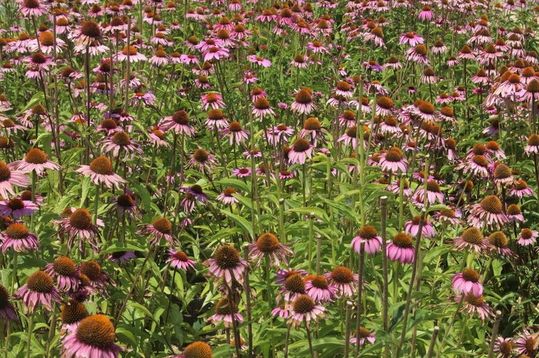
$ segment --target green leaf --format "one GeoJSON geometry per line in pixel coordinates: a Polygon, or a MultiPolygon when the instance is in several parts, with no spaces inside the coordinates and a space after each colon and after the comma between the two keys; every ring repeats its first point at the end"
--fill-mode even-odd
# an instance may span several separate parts
{"type": "Polygon", "coordinates": [[[251,238],[254,238],[254,231],[251,223],[249,222],[244,218],[235,214],[234,214],[227,210],[221,209],[220,212],[230,218],[243,228],[244,231],[249,234],[251,238]]]}

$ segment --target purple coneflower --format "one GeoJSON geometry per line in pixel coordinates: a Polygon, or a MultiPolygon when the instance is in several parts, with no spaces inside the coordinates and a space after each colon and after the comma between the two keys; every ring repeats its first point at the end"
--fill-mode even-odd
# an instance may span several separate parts
{"type": "Polygon", "coordinates": [[[33,312],[38,304],[44,306],[47,310],[52,310],[53,303],[60,301],[60,297],[53,283],[53,281],[50,275],[43,271],[38,270],[28,277],[26,284],[19,288],[15,295],[16,297],[21,299],[30,312],[33,312]]]}
{"type": "Polygon", "coordinates": [[[53,263],[48,263],[44,270],[46,272],[50,275],[53,280],[56,280],[56,285],[60,291],[76,291],[78,287],[80,280],[78,275],[78,271],[75,262],[68,257],[64,256],[60,256],[55,259],[53,263]]]}
{"type": "Polygon", "coordinates": [[[58,170],[59,166],[55,163],[48,160],[48,156],[45,152],[38,148],[33,148],[28,151],[23,160],[17,162],[17,169],[25,173],[29,173],[35,171],[38,176],[41,176],[47,169],[52,170],[58,170]]]}
{"type": "Polygon", "coordinates": [[[69,332],[75,331],[81,320],[89,316],[89,314],[86,308],[83,303],[78,301],[74,299],[70,299],[70,300],[62,304],[61,311],[60,311],[62,326],[62,330],[69,332]]]}
{"type": "Polygon", "coordinates": [[[174,237],[172,234],[172,223],[167,218],[163,217],[159,217],[150,224],[144,225],[140,232],[150,236],[149,244],[153,246],[159,244],[162,239],[166,241],[170,244],[174,244],[174,237]]]}
{"type": "Polygon", "coordinates": [[[236,191],[237,190],[231,187],[227,187],[217,196],[217,200],[221,202],[226,205],[232,205],[237,203],[240,201],[235,197],[236,191]]]}
{"type": "Polygon", "coordinates": [[[350,339],[350,343],[355,345],[358,344],[361,346],[365,345],[367,343],[373,343],[377,340],[375,334],[366,328],[361,326],[357,328],[356,333],[350,339]]]}
{"type": "Polygon", "coordinates": [[[317,305],[313,299],[308,295],[306,294],[302,294],[296,297],[292,303],[292,307],[291,314],[290,318],[295,325],[300,325],[304,323],[308,324],[312,321],[314,321],[320,317],[324,313],[325,309],[322,305],[317,305]]]}
{"type": "Polygon", "coordinates": [[[351,244],[354,251],[360,253],[361,244],[364,243],[364,249],[366,253],[371,254],[375,254],[381,250],[382,242],[382,238],[378,234],[375,227],[370,225],[363,225],[359,230],[357,234],[353,239],[351,244]]]}
{"type": "Polygon", "coordinates": [[[514,343],[511,338],[497,337],[494,347],[494,352],[498,353],[502,358],[509,358],[513,356],[514,343]]]}
{"type": "Polygon", "coordinates": [[[408,163],[401,149],[393,147],[381,154],[379,164],[382,170],[394,173],[401,172],[406,172],[408,163]]]}
{"type": "Polygon", "coordinates": [[[323,275],[310,275],[305,278],[305,292],[316,302],[325,302],[332,301],[337,292],[337,287],[329,283],[327,277],[323,275]]]}
{"type": "Polygon", "coordinates": [[[229,142],[231,145],[240,144],[247,140],[249,136],[248,132],[242,128],[241,123],[237,121],[232,121],[224,132],[229,138],[229,142]]]}
{"type": "Polygon", "coordinates": [[[524,355],[531,357],[535,356],[536,351],[537,353],[538,348],[537,348],[539,336],[536,334],[534,334],[527,329],[524,329],[518,336],[514,341],[515,348],[518,353],[524,355]]]}
{"type": "Polygon", "coordinates": [[[79,243],[81,248],[84,244],[84,242],[88,242],[95,252],[98,250],[98,239],[97,241],[99,227],[103,226],[103,222],[98,218],[94,224],[91,213],[85,208],[79,208],[77,209],[67,209],[65,213],[65,217],[58,221],[61,231],[67,232],[68,238],[68,242],[67,240],[68,247],[73,248],[73,245],[75,238],[81,239],[79,243]]]}
{"type": "Polygon", "coordinates": [[[39,244],[37,236],[29,231],[25,224],[21,223],[11,223],[1,234],[0,232],[0,237],[2,241],[0,248],[3,253],[6,253],[10,248],[17,252],[33,251],[37,249],[39,244]]]}
{"type": "Polygon", "coordinates": [[[9,302],[10,297],[9,293],[4,286],[0,285],[0,318],[4,321],[12,321],[17,320],[17,315],[14,307],[10,301],[9,302]]]}
{"type": "Polygon", "coordinates": [[[484,227],[501,226],[509,222],[508,216],[504,213],[503,204],[497,196],[493,195],[488,195],[479,203],[473,204],[470,210],[470,213],[467,220],[470,225],[482,228],[484,227]]]}
{"type": "Polygon", "coordinates": [[[15,219],[17,219],[23,216],[30,216],[39,209],[39,206],[34,203],[30,200],[22,200],[22,198],[11,198],[13,199],[0,201],[0,215],[11,216],[15,219]]]}
{"type": "Polygon", "coordinates": [[[113,134],[109,137],[103,142],[103,151],[106,153],[112,153],[113,157],[117,157],[121,154],[124,154],[128,157],[132,157],[134,154],[142,152],[138,144],[132,140],[128,134],[124,131],[120,131],[113,134]]]}
{"type": "Polygon", "coordinates": [[[495,316],[491,308],[484,300],[483,295],[477,296],[470,294],[464,295],[460,294],[462,295],[455,296],[455,300],[458,304],[463,300],[461,310],[466,313],[471,314],[476,314],[483,320],[495,316]]]}
{"type": "Polygon", "coordinates": [[[199,148],[194,151],[191,156],[189,163],[189,165],[203,171],[211,169],[216,163],[215,157],[207,151],[203,149],[199,148]]]}
{"type": "Polygon", "coordinates": [[[308,88],[301,88],[295,95],[295,101],[291,104],[291,108],[293,112],[300,114],[309,114],[314,110],[315,106],[313,102],[313,93],[312,89],[308,88]]]}
{"type": "Polygon", "coordinates": [[[326,275],[331,285],[335,287],[336,291],[336,295],[340,297],[352,297],[357,287],[358,275],[353,273],[349,268],[342,266],[336,266],[331,272],[326,275]]]}
{"type": "Polygon", "coordinates": [[[389,242],[386,248],[386,253],[389,259],[393,261],[397,261],[403,264],[408,264],[414,262],[415,253],[415,249],[413,246],[413,240],[412,236],[405,232],[401,232],[394,236],[391,242],[389,242]]]}
{"type": "Polygon", "coordinates": [[[82,262],[79,267],[79,272],[80,282],[79,289],[75,292],[71,294],[72,297],[82,302],[88,298],[90,294],[91,294],[105,290],[107,285],[110,281],[108,276],[102,269],[100,264],[94,260],[87,260],[89,261],[82,262]]]}
{"type": "Polygon", "coordinates": [[[475,296],[481,296],[483,293],[483,285],[479,282],[480,276],[478,272],[471,268],[466,268],[461,272],[455,274],[452,279],[452,287],[456,293],[471,294],[475,296]]]}
{"type": "Polygon", "coordinates": [[[195,132],[194,128],[190,125],[189,114],[184,110],[177,110],[172,116],[168,116],[164,118],[160,122],[158,126],[166,131],[171,130],[175,133],[184,135],[189,137],[193,136],[195,132]]]}
{"type": "Polygon", "coordinates": [[[191,259],[187,256],[185,252],[179,250],[169,249],[169,256],[167,262],[170,266],[177,269],[184,270],[184,271],[195,267],[195,261],[191,259]]]}
{"type": "Polygon", "coordinates": [[[489,250],[501,256],[506,257],[510,257],[514,255],[513,251],[509,247],[509,240],[505,234],[501,231],[495,231],[489,235],[488,240],[489,246],[489,250]]]}
{"type": "Polygon", "coordinates": [[[482,233],[478,228],[474,227],[470,227],[463,231],[461,235],[454,240],[454,244],[457,250],[471,250],[477,253],[483,252],[486,248],[487,243],[482,233]]]}
{"type": "Polygon", "coordinates": [[[314,151],[314,147],[306,140],[302,138],[298,138],[294,143],[290,149],[288,153],[288,157],[290,164],[305,164],[306,160],[312,157],[314,151]]]}
{"type": "Polygon", "coordinates": [[[539,236],[539,232],[535,231],[537,230],[532,230],[528,228],[522,228],[517,240],[517,243],[522,246],[527,246],[535,244],[536,240],[539,236]]]}
{"type": "Polygon", "coordinates": [[[418,235],[421,226],[421,236],[428,238],[433,238],[436,234],[436,230],[427,218],[423,219],[419,216],[415,216],[413,219],[405,223],[404,230],[408,233],[414,237],[418,235]]]}
{"type": "Polygon", "coordinates": [[[179,356],[175,356],[172,358],[212,358],[213,354],[211,347],[207,343],[200,341],[195,341],[187,346],[179,356]]]}
{"type": "Polygon", "coordinates": [[[245,270],[248,265],[247,262],[240,257],[240,253],[232,246],[228,244],[224,244],[217,248],[212,257],[213,258],[208,259],[206,263],[211,274],[218,278],[222,278],[229,284],[234,281],[243,282],[243,275],[245,270]]]}
{"type": "Polygon", "coordinates": [[[121,348],[115,344],[116,338],[115,328],[109,318],[104,315],[97,314],[83,318],[78,324],[77,328],[64,337],[62,342],[65,357],[74,358],[97,357],[110,358],[116,358],[121,350],[121,348]]]}
{"type": "Polygon", "coordinates": [[[255,242],[249,245],[249,252],[250,256],[254,261],[258,261],[265,257],[269,258],[270,262],[275,265],[279,266],[281,262],[287,263],[287,256],[291,256],[292,252],[289,248],[281,243],[280,242],[275,234],[268,232],[260,235],[255,242]]]}
{"type": "Polygon", "coordinates": [[[98,156],[90,162],[90,165],[83,165],[78,169],[76,171],[90,178],[94,184],[98,185],[103,183],[106,187],[111,188],[114,186],[118,187],[126,181],[117,174],[114,174],[111,160],[105,156],[98,156]]]}
{"type": "Polygon", "coordinates": [[[231,300],[227,298],[222,298],[215,304],[215,313],[208,320],[214,323],[218,323],[222,322],[226,327],[233,327],[235,320],[236,324],[243,322],[243,316],[238,312],[238,308],[236,303],[231,300]]]}

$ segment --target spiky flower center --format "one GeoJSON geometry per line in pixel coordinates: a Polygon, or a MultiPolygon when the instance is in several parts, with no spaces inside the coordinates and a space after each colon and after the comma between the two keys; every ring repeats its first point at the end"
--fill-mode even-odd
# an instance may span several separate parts
{"type": "Polygon", "coordinates": [[[506,165],[501,163],[497,165],[494,172],[494,178],[497,179],[505,179],[511,177],[512,173],[511,169],[506,165]]]}
{"type": "Polygon", "coordinates": [[[474,155],[472,159],[473,163],[474,163],[479,166],[484,168],[488,166],[489,163],[485,156],[481,155],[474,155]]]}
{"type": "Polygon", "coordinates": [[[322,126],[319,119],[315,117],[308,117],[304,122],[304,129],[306,130],[317,131],[321,129],[323,127],[322,126]]]}
{"type": "Polygon", "coordinates": [[[81,320],[76,332],[76,336],[78,340],[93,347],[104,349],[106,349],[113,345],[116,338],[115,329],[110,319],[103,315],[98,314],[96,315],[89,316],[81,320]]]}
{"type": "Polygon", "coordinates": [[[221,298],[217,303],[215,307],[215,311],[217,314],[224,315],[232,315],[238,312],[236,305],[228,299],[226,298],[221,298]]]}
{"type": "Polygon", "coordinates": [[[298,92],[295,96],[295,100],[297,103],[304,104],[310,104],[312,101],[312,91],[309,89],[305,88],[298,91],[298,92]]]}
{"type": "Polygon", "coordinates": [[[376,100],[377,105],[382,108],[388,110],[392,109],[394,107],[394,103],[392,99],[386,96],[379,96],[376,100]]]}
{"type": "Polygon", "coordinates": [[[94,172],[98,174],[105,175],[109,175],[113,174],[113,172],[112,163],[110,159],[104,156],[100,156],[96,158],[90,163],[90,169],[94,172]]]}
{"type": "Polygon", "coordinates": [[[348,268],[343,266],[336,266],[331,273],[331,278],[336,282],[340,284],[347,284],[353,282],[354,278],[353,272],[348,268]]]}
{"type": "Polygon", "coordinates": [[[7,307],[9,303],[9,294],[5,287],[1,285],[0,286],[0,310],[7,307]]]}
{"type": "Polygon", "coordinates": [[[174,258],[180,261],[185,262],[189,260],[188,256],[182,251],[176,251],[173,255],[174,258]]]}
{"type": "Polygon", "coordinates": [[[293,147],[294,151],[299,152],[303,152],[307,151],[310,147],[310,145],[308,141],[302,138],[299,138],[294,142],[293,147]]]}
{"type": "Polygon", "coordinates": [[[478,282],[480,277],[479,273],[475,270],[471,268],[465,268],[462,273],[462,277],[467,281],[473,282],[476,283],[478,282]]]}
{"type": "Polygon", "coordinates": [[[480,202],[480,204],[481,208],[486,211],[493,214],[501,214],[503,211],[503,207],[502,203],[498,197],[494,195],[490,195],[486,197],[480,202]]]}
{"type": "Polygon", "coordinates": [[[5,234],[11,238],[16,239],[23,239],[27,237],[29,233],[29,231],[27,227],[22,223],[11,223],[6,229],[5,234]]]}
{"type": "Polygon", "coordinates": [[[232,121],[229,126],[229,130],[232,132],[240,132],[242,131],[242,127],[240,123],[241,122],[236,121],[232,121]]]}
{"type": "Polygon", "coordinates": [[[83,208],[78,208],[70,215],[69,220],[70,225],[75,228],[79,230],[87,230],[93,227],[92,218],[90,213],[87,209],[83,208]]]}
{"type": "Polygon", "coordinates": [[[515,188],[518,190],[523,190],[528,188],[527,182],[526,181],[522,179],[518,179],[515,183],[515,188]]]}
{"type": "Polygon", "coordinates": [[[392,243],[401,248],[412,248],[413,244],[413,240],[412,236],[407,233],[401,232],[393,236],[392,243]]]}
{"type": "Polygon", "coordinates": [[[349,83],[345,81],[339,81],[336,86],[338,90],[343,91],[350,91],[352,87],[353,86],[349,83]]]}
{"type": "Polygon", "coordinates": [[[288,291],[295,293],[304,293],[305,291],[305,283],[303,279],[299,274],[295,273],[290,275],[285,279],[284,286],[288,291]]]}
{"type": "Polygon", "coordinates": [[[362,327],[357,328],[356,333],[359,338],[366,338],[370,336],[371,334],[370,330],[367,329],[367,328],[360,326],[362,327]]]}
{"type": "Polygon", "coordinates": [[[497,232],[492,233],[488,238],[490,244],[498,248],[503,248],[507,247],[508,243],[508,239],[504,233],[500,231],[495,231],[497,232]]]}
{"type": "Polygon", "coordinates": [[[43,271],[37,271],[31,275],[28,279],[26,283],[28,288],[32,291],[42,293],[51,293],[54,287],[53,281],[50,275],[43,271]]]}
{"type": "Polygon", "coordinates": [[[4,161],[0,161],[0,182],[6,181],[10,179],[11,177],[11,171],[7,165],[4,161]]]}
{"type": "Polygon", "coordinates": [[[278,250],[280,246],[280,243],[277,237],[272,233],[262,233],[258,238],[256,242],[256,246],[261,253],[269,254],[274,252],[278,250]]]}
{"type": "Polygon", "coordinates": [[[293,309],[295,313],[304,314],[311,313],[315,306],[315,303],[313,299],[309,296],[305,294],[302,294],[295,299],[293,303],[293,309]]]}
{"type": "Polygon", "coordinates": [[[196,162],[204,164],[208,159],[209,157],[209,153],[206,150],[202,149],[197,149],[193,154],[193,158],[196,162]]]}
{"type": "Polygon", "coordinates": [[[172,233],[172,223],[166,218],[162,217],[155,220],[152,224],[153,228],[159,232],[163,234],[167,234],[168,235],[172,233]]]}
{"type": "Polygon", "coordinates": [[[134,207],[136,203],[135,204],[135,200],[132,195],[128,194],[129,193],[125,193],[118,196],[116,202],[117,200],[117,205],[123,208],[128,209],[134,207]]]}
{"type": "Polygon", "coordinates": [[[399,162],[404,158],[404,154],[403,153],[399,148],[395,147],[391,148],[386,152],[386,154],[385,159],[390,162],[399,162]]]}
{"type": "Polygon", "coordinates": [[[377,235],[377,231],[375,227],[370,225],[363,225],[359,230],[358,235],[363,239],[369,240],[375,238],[377,235]]]}
{"type": "Polygon", "coordinates": [[[45,152],[38,148],[33,148],[29,150],[25,156],[25,161],[32,164],[43,164],[47,162],[48,158],[47,154],[45,152]]]}
{"type": "Polygon", "coordinates": [[[240,255],[238,251],[232,245],[224,244],[217,249],[214,254],[213,257],[218,267],[222,269],[230,269],[234,268],[238,266],[240,262],[240,255]]]}
{"type": "Polygon", "coordinates": [[[507,207],[507,214],[510,215],[520,215],[521,213],[520,207],[516,204],[512,204],[507,207]]]}
{"type": "Polygon", "coordinates": [[[311,280],[311,282],[312,286],[321,289],[327,289],[329,286],[329,284],[325,276],[321,275],[315,275],[311,280]]]}
{"type": "Polygon", "coordinates": [[[533,146],[539,146],[539,135],[537,134],[533,134],[529,136],[528,141],[528,145],[533,146]]]}
{"type": "Polygon", "coordinates": [[[81,263],[80,268],[80,272],[86,276],[87,276],[90,281],[97,281],[101,276],[102,270],[101,272],[101,267],[97,262],[93,260],[91,260],[81,263]]]}
{"type": "Polygon", "coordinates": [[[189,117],[188,113],[184,110],[178,110],[173,114],[172,118],[174,122],[180,125],[188,125],[189,123],[189,117]]]}
{"type": "Polygon", "coordinates": [[[183,356],[186,358],[212,358],[213,353],[211,348],[207,343],[199,341],[192,343],[185,348],[183,352],[183,356]]]}
{"type": "Polygon", "coordinates": [[[123,132],[118,132],[113,135],[111,140],[112,140],[113,143],[119,146],[126,146],[130,144],[131,142],[130,138],[128,134],[122,131],[123,132]]]}
{"type": "Polygon", "coordinates": [[[466,242],[471,244],[478,245],[482,243],[484,238],[483,235],[479,229],[474,227],[470,227],[463,232],[461,236],[462,240],[466,242]]]}
{"type": "Polygon", "coordinates": [[[71,324],[76,323],[87,317],[89,314],[85,306],[80,302],[75,300],[71,300],[68,302],[63,304],[61,310],[61,319],[63,324],[71,324]]]}
{"type": "Polygon", "coordinates": [[[531,239],[533,237],[533,233],[531,229],[527,228],[523,228],[520,233],[522,237],[522,238],[527,239],[531,239]]]}
{"type": "Polygon", "coordinates": [[[480,307],[484,305],[484,298],[481,296],[475,296],[472,294],[467,294],[464,299],[466,303],[478,307],[480,307]]]}
{"type": "Polygon", "coordinates": [[[228,187],[224,189],[223,194],[228,197],[229,197],[233,196],[236,192],[236,189],[235,189],[231,187],[228,187]]]}
{"type": "Polygon", "coordinates": [[[76,272],[76,266],[75,262],[68,257],[64,256],[59,256],[61,257],[56,258],[53,263],[53,267],[55,272],[63,276],[74,276],[76,272]]]}
{"type": "Polygon", "coordinates": [[[264,97],[258,97],[255,101],[254,106],[256,109],[261,110],[265,110],[270,108],[270,105],[268,100],[264,97]]]}
{"type": "Polygon", "coordinates": [[[89,20],[83,22],[81,28],[81,33],[84,35],[93,39],[97,39],[101,37],[101,31],[99,26],[96,22],[89,20]]]}

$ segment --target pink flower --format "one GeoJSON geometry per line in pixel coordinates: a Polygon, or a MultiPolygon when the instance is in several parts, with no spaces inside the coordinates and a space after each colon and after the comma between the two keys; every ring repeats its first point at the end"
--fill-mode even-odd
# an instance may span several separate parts
{"type": "Polygon", "coordinates": [[[169,256],[167,260],[168,263],[171,267],[182,270],[186,270],[194,268],[195,264],[195,261],[189,258],[183,251],[179,250],[175,250],[171,249],[169,252],[169,256]]]}
{"type": "Polygon", "coordinates": [[[122,184],[126,182],[123,178],[113,172],[112,163],[110,159],[104,156],[98,156],[88,165],[83,165],[76,171],[90,178],[95,185],[104,184],[106,187],[111,188],[114,186],[118,187],[122,184]]]}
{"type": "Polygon", "coordinates": [[[460,272],[454,275],[452,279],[452,286],[456,293],[471,294],[475,296],[481,296],[483,293],[483,285],[479,281],[480,276],[478,272],[471,268],[467,268],[460,272]]]}
{"type": "Polygon", "coordinates": [[[223,244],[214,252],[213,257],[206,262],[210,272],[215,277],[224,279],[229,285],[234,281],[243,282],[243,275],[247,266],[248,266],[247,262],[241,258],[239,252],[232,246],[227,244],[223,244]]]}
{"type": "Polygon", "coordinates": [[[41,176],[47,169],[52,170],[59,170],[59,165],[48,160],[48,156],[45,152],[37,148],[33,148],[28,151],[23,160],[16,162],[17,169],[24,173],[30,173],[34,170],[38,176],[41,176]]]}
{"type": "Polygon", "coordinates": [[[60,302],[60,297],[53,283],[53,281],[49,274],[43,271],[37,271],[28,277],[25,285],[24,285],[15,293],[15,297],[22,299],[23,302],[30,312],[33,312],[37,305],[43,305],[47,310],[52,310],[53,303],[60,302]]]}
{"type": "Polygon", "coordinates": [[[17,223],[17,222],[9,225],[0,235],[1,243],[0,248],[2,253],[6,253],[9,249],[13,249],[16,252],[20,252],[33,251],[37,249],[39,245],[38,239],[36,235],[29,232],[28,228],[22,223],[17,223]]]}
{"type": "Polygon", "coordinates": [[[406,233],[402,232],[394,236],[391,242],[389,242],[386,249],[386,253],[389,259],[393,261],[397,261],[403,264],[409,264],[413,262],[415,257],[415,249],[413,246],[413,240],[412,236],[406,233]]]}
{"type": "Polygon", "coordinates": [[[117,358],[121,348],[114,343],[116,338],[115,329],[109,318],[101,314],[97,314],[86,317],[79,322],[77,328],[64,337],[62,341],[64,354],[66,357],[73,358],[99,357],[104,358],[117,358]]]}
{"type": "Polygon", "coordinates": [[[369,254],[374,254],[381,251],[382,242],[382,238],[378,235],[376,229],[372,226],[368,225],[364,225],[359,229],[357,236],[354,237],[351,244],[353,249],[356,253],[360,253],[361,244],[363,243],[365,252],[369,254]]]}
{"type": "Polygon", "coordinates": [[[350,338],[350,343],[353,344],[358,344],[361,346],[365,345],[367,343],[373,343],[376,341],[376,337],[374,333],[364,327],[358,327],[354,336],[350,338]]]}

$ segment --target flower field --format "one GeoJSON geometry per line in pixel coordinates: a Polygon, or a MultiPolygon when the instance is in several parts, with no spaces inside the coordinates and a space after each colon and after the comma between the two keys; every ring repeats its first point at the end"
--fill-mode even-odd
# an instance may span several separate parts
{"type": "Polygon", "coordinates": [[[539,357],[539,2],[532,0],[288,0],[2,0],[0,14],[0,357],[114,358],[118,357],[235,358],[434,357],[539,357]]]}

